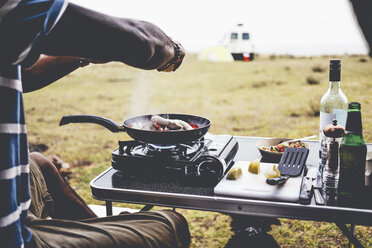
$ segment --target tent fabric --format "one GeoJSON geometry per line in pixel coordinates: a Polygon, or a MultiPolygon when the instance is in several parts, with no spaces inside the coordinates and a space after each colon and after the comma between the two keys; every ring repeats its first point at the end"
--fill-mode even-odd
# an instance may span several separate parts
{"type": "Polygon", "coordinates": [[[208,47],[202,50],[199,54],[198,59],[201,61],[223,62],[233,62],[234,60],[232,56],[225,46],[214,46],[212,47],[208,47]]]}

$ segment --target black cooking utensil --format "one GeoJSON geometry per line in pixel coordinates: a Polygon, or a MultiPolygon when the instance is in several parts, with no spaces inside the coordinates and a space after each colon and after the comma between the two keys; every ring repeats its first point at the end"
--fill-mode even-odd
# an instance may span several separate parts
{"type": "Polygon", "coordinates": [[[310,204],[312,198],[314,193],[314,187],[316,184],[316,180],[318,172],[318,168],[314,167],[313,167],[308,170],[307,171],[306,175],[303,177],[303,181],[302,186],[300,191],[299,202],[301,204],[307,205],[310,204]]]}
{"type": "Polygon", "coordinates": [[[188,123],[196,124],[198,128],[189,130],[173,131],[158,131],[144,130],[131,127],[134,126],[139,126],[136,123],[144,124],[150,122],[153,115],[145,115],[131,118],[123,121],[123,125],[120,125],[114,121],[103,117],[91,115],[75,115],[63,116],[60,122],[60,126],[72,123],[94,123],[105,127],[113,132],[126,132],[129,136],[138,141],[145,143],[164,145],[173,144],[188,143],[196,141],[200,139],[208,132],[211,122],[207,119],[203,117],[183,114],[155,114],[158,116],[168,119],[175,119],[182,120],[188,123]]]}
{"type": "Polygon", "coordinates": [[[284,152],[279,163],[278,167],[277,167],[281,174],[281,177],[271,178],[267,178],[266,182],[271,185],[283,185],[290,176],[295,177],[300,175],[301,174],[307,159],[309,153],[309,149],[305,148],[287,148],[284,152]]]}
{"type": "Polygon", "coordinates": [[[319,172],[317,176],[316,183],[314,185],[314,195],[315,201],[317,205],[323,205],[325,204],[324,199],[322,195],[322,177],[320,173],[319,172]]]}

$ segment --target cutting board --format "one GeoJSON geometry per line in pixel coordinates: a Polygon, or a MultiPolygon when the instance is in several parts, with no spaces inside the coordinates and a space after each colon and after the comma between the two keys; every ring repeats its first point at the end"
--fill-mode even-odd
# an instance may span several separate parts
{"type": "Polygon", "coordinates": [[[283,186],[279,186],[275,185],[273,186],[266,183],[266,178],[264,175],[265,170],[272,170],[274,164],[276,166],[279,164],[271,163],[260,163],[260,173],[257,175],[248,171],[250,161],[235,161],[235,162],[232,168],[236,168],[240,167],[242,170],[242,176],[237,180],[227,180],[226,177],[227,173],[214,189],[214,193],[217,195],[223,195],[258,199],[291,202],[298,202],[302,180],[303,173],[297,177],[290,177],[283,186]]]}

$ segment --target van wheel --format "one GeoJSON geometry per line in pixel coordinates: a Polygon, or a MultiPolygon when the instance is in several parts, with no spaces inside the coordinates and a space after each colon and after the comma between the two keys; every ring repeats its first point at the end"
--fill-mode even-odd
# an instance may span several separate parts
{"type": "Polygon", "coordinates": [[[249,55],[250,61],[254,60],[254,53],[250,53],[249,55]]]}
{"type": "Polygon", "coordinates": [[[233,57],[235,61],[243,61],[244,59],[244,57],[242,53],[231,53],[231,54],[233,57]]]}

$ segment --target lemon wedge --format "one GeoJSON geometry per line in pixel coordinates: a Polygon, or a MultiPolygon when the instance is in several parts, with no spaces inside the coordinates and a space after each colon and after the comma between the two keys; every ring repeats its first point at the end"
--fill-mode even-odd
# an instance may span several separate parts
{"type": "Polygon", "coordinates": [[[260,159],[256,159],[252,161],[251,162],[249,166],[248,171],[254,174],[259,174],[260,170],[260,159]]]}
{"type": "Polygon", "coordinates": [[[226,177],[227,180],[236,180],[241,177],[242,173],[242,172],[241,168],[237,167],[239,168],[232,168],[229,172],[226,177]]]}
{"type": "Polygon", "coordinates": [[[280,172],[274,164],[272,170],[267,170],[265,174],[265,177],[268,178],[273,178],[280,177],[281,173],[280,175],[280,172]]]}

